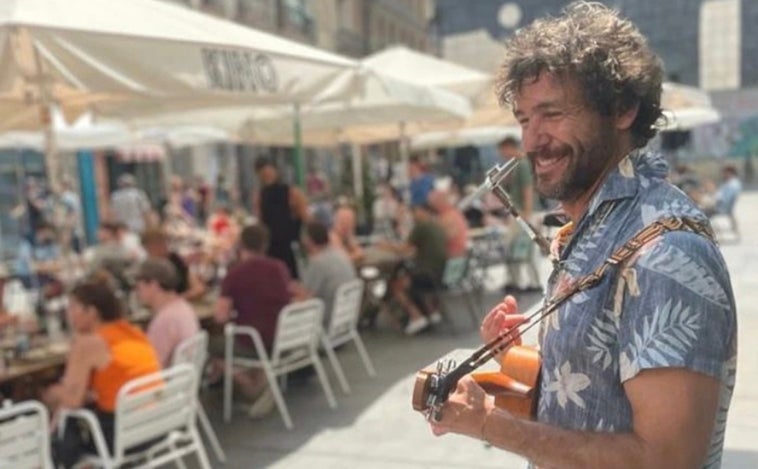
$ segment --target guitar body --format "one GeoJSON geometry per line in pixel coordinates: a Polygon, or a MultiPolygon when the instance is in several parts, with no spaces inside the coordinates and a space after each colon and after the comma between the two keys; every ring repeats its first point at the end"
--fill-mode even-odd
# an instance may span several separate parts
{"type": "Polygon", "coordinates": [[[501,370],[497,372],[479,372],[471,374],[475,381],[489,394],[494,396],[496,407],[504,409],[517,417],[530,419],[536,415],[541,363],[539,353],[535,348],[526,346],[513,346],[503,354],[501,361],[501,370]]]}
{"type": "MultiPolygon", "coordinates": [[[[495,396],[495,405],[520,418],[531,419],[536,415],[541,363],[539,353],[536,348],[525,346],[513,346],[501,355],[501,371],[471,373],[472,378],[489,394],[495,396]]],[[[423,412],[429,409],[429,400],[430,394],[435,394],[435,370],[431,367],[417,372],[412,399],[412,405],[415,411],[423,412]]],[[[448,396],[444,395],[442,403],[448,396]]],[[[456,388],[452,384],[451,391],[456,388]]]]}

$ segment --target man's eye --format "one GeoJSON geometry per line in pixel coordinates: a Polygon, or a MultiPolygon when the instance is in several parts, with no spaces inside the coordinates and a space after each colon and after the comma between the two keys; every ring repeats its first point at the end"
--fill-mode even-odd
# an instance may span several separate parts
{"type": "Polygon", "coordinates": [[[562,117],[562,113],[558,111],[553,111],[551,112],[545,113],[544,117],[552,119],[562,117]]]}

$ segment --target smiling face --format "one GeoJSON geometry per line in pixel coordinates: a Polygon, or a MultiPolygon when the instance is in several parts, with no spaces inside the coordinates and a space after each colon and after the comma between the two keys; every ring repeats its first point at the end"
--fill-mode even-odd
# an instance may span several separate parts
{"type": "Polygon", "coordinates": [[[538,192],[543,196],[565,202],[575,201],[592,190],[608,167],[617,161],[619,146],[619,131],[617,119],[600,115],[586,103],[577,82],[573,80],[564,80],[544,71],[536,80],[524,82],[514,101],[514,113],[522,128],[524,149],[531,162],[538,192]]]}

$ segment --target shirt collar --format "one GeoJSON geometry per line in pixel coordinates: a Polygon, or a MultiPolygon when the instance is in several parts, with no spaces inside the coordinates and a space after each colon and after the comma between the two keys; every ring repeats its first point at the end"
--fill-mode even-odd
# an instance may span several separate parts
{"type": "Polygon", "coordinates": [[[650,178],[664,179],[668,173],[668,166],[662,156],[644,149],[635,149],[622,159],[617,166],[609,174],[591,201],[586,215],[591,217],[604,203],[634,197],[638,192],[641,186],[646,187],[649,183],[650,178]]]}

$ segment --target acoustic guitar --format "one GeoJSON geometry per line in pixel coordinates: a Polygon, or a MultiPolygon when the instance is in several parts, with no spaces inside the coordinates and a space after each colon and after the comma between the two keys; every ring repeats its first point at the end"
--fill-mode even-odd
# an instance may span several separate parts
{"type": "Polygon", "coordinates": [[[417,372],[413,390],[412,405],[414,410],[424,413],[428,419],[434,421],[438,419],[441,406],[455,389],[458,381],[468,373],[489,394],[494,396],[496,406],[506,410],[515,416],[523,418],[533,418],[536,413],[541,362],[539,352],[533,347],[517,345],[512,345],[500,356],[500,370],[496,371],[471,373],[480,366],[482,357],[491,355],[488,353],[478,356],[479,350],[458,366],[450,362],[446,364],[438,363],[436,368],[427,368],[417,372]]]}

